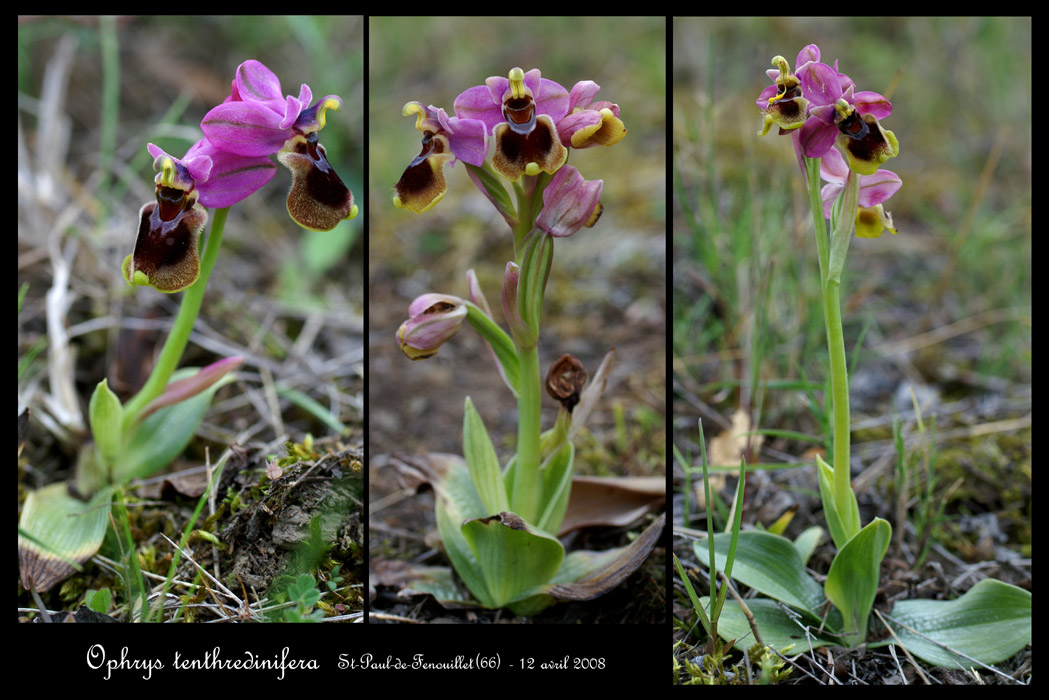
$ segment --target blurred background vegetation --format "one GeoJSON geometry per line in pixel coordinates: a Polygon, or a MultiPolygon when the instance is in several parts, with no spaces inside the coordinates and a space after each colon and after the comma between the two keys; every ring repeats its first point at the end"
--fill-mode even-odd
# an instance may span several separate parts
{"type": "MultiPolygon", "coordinates": [[[[342,112],[330,112],[320,139],[334,168],[364,207],[363,17],[212,17],[202,16],[46,17],[22,16],[18,27],[19,284],[29,286],[19,319],[20,401],[34,405],[34,419],[48,420],[56,338],[47,338],[45,295],[56,285],[56,271],[68,264],[67,309],[58,323],[72,329],[70,346],[79,355],[59,373],[74,375],[81,406],[102,377],[125,398],[141,384],[181,298],[127,285],[121,277],[121,263],[134,249],[139,207],[154,199],[154,169],[145,145],[151,141],[178,158],[202,135],[198,124],[208,110],[229,96],[237,65],[250,58],[259,59],[279,76],[283,93],[298,95],[300,84],[307,83],[316,99],[333,93],[343,98],[342,112]]],[[[292,221],[284,208],[291,174],[280,164],[269,184],[231,210],[217,267],[211,278],[200,318],[181,364],[200,366],[222,355],[244,354],[243,381],[229,401],[219,403],[205,432],[224,447],[238,434],[267,441],[285,435],[324,434],[330,424],[360,422],[363,363],[363,259],[359,237],[364,218],[342,223],[330,233],[306,232],[292,221]],[[293,393],[263,397],[263,385],[271,392],[275,381],[293,393]]],[[[47,429],[69,448],[79,440],[76,430],[60,431],[61,418],[53,415],[47,429]]],[[[59,452],[52,450],[38,465],[45,470],[59,452]]]]}
{"type": "MultiPolygon", "coordinates": [[[[395,451],[461,451],[462,406],[466,395],[471,395],[505,461],[516,437],[516,407],[475,332],[464,331],[426,362],[409,362],[398,350],[395,334],[413,298],[428,291],[467,296],[466,271],[474,267],[497,321],[502,322],[499,296],[503,269],[513,255],[509,228],[457,164],[446,170],[448,193],[436,207],[421,215],[392,206],[393,187],[412,158],[419,153],[421,134],[400,111],[409,100],[444,108],[452,115],[455,96],[493,75],[505,75],[512,67],[539,68],[544,76],[570,89],[578,80],[592,79],[602,87],[596,99],[617,102],[629,134],[616,146],[572,151],[568,161],[588,179],[603,179],[603,216],[595,227],[558,241],[544,306],[540,356],[542,372],[567,351],[581,358],[591,376],[608,348],[617,348],[617,366],[603,401],[587,423],[592,430],[612,435],[616,403],[625,424],[623,454],[603,452],[589,462],[613,473],[647,473],[664,467],[665,323],[666,22],[664,18],[373,18],[369,19],[369,247],[370,441],[373,456],[395,451]]],[[[555,403],[546,399],[544,426],[552,424],[555,403]]]]}
{"type": "MultiPolygon", "coordinates": [[[[697,418],[702,418],[707,439],[729,428],[737,409],[748,415],[743,428],[801,431],[822,444],[827,424],[822,412],[827,356],[811,218],[803,180],[789,139],[772,132],[760,139],[761,113],[754,101],[769,81],[765,73],[777,53],[792,63],[805,44],[817,43],[825,63],[838,65],[860,88],[887,95],[894,111],[882,124],[899,138],[900,155],[882,166],[902,176],[902,189],[887,203],[899,234],[852,240],[841,287],[851,387],[854,473],[878,463],[891,481],[894,455],[890,421],[897,410],[907,431],[914,427],[909,388],[914,387],[926,419],[935,419],[934,444],[941,485],[952,484],[949,515],[998,512],[1010,542],[1029,552],[1030,514],[1032,54],[1030,18],[777,18],[773,19],[689,18],[673,20],[674,439],[686,462],[698,462],[697,418]]],[[[749,455],[748,462],[814,462],[808,441],[766,435],[764,448],[749,455]]],[[[805,469],[799,485],[812,489],[815,473],[805,469]]]]}

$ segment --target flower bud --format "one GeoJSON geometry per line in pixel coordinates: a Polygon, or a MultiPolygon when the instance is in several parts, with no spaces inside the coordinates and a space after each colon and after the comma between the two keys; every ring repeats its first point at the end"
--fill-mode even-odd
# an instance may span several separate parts
{"type": "Polygon", "coordinates": [[[459,331],[467,315],[468,310],[463,300],[454,296],[432,293],[428,293],[416,298],[409,307],[409,319],[402,323],[397,333],[398,342],[403,353],[412,360],[425,359],[436,354],[440,346],[459,331]]]}
{"type": "Polygon", "coordinates": [[[536,221],[538,227],[556,237],[570,236],[584,226],[591,227],[600,215],[602,207],[599,201],[603,186],[603,180],[585,181],[582,176],[574,167],[565,165],[560,169],[543,192],[544,206],[536,221]]]}

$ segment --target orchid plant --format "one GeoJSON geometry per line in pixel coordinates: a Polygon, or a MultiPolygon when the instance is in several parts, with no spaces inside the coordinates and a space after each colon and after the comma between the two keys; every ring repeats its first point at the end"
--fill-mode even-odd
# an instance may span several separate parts
{"type": "Polygon", "coordinates": [[[126,284],[150,286],[163,293],[183,292],[178,314],[146,384],[124,404],[102,379],[89,401],[89,417],[93,441],[81,451],[72,483],[56,483],[28,495],[20,518],[18,545],[23,586],[42,592],[64,579],[98,550],[106,530],[110,504],[129,481],[156,472],[181,453],[195,432],[215,391],[243,361],[240,357],[226,358],[200,370],[177,369],[202,304],[207,282],[217,261],[229,208],[253,195],[275,175],[276,167],[268,157],[273,155],[292,172],[292,182],[287,199],[287,212],[296,223],[309,230],[327,231],[358,213],[352,195],[335,172],[318,138],[329,110],[340,110],[343,101],[333,94],[314,102],[308,85],[302,84],[298,97],[284,96],[277,76],[261,62],[248,59],[237,68],[230,96],[206,114],[200,125],[204,135],[179,159],[152,144],[147,145],[156,173],[155,199],[140,208],[135,248],[121,267],[126,284]],[[214,209],[211,230],[201,252],[200,238],[209,218],[208,208],[214,209]]]}
{"type": "MultiPolygon", "coordinates": [[[[863,526],[851,482],[849,389],[840,305],[841,276],[852,235],[877,239],[886,230],[897,232],[883,204],[903,185],[899,175],[881,166],[899,154],[898,139],[880,123],[892,114],[892,103],[879,93],[857,90],[852,78],[822,61],[819,47],[812,43],[799,52],[793,72],[785,57],[775,56],[767,73],[772,82],[755,100],[763,115],[762,137],[775,127],[790,138],[806,185],[812,212],[828,347],[833,447],[831,465],[817,455],[818,482],[827,525],[837,551],[822,588],[804,569],[821,533],[809,531],[794,542],[766,531],[739,531],[738,519],[732,532],[714,536],[693,548],[698,558],[712,570],[717,569],[800,612],[813,635],[803,644],[796,644],[797,628],[780,605],[761,599],[749,601],[749,623],[738,606],[728,603],[714,635],[736,641],[746,636],[754,623],[767,644],[785,653],[830,644],[854,647],[868,642],[868,625],[880,579],[880,566],[891,539],[891,524],[878,516],[863,526]]],[[[965,663],[944,645],[987,664],[1006,659],[1030,641],[1030,593],[998,581],[983,580],[958,601],[899,601],[892,612],[901,624],[894,626],[895,639],[913,653],[938,665],[955,666],[965,663]]],[[[697,600],[697,610],[711,601],[706,598],[697,600]]],[[[710,630],[710,621],[701,610],[700,618],[710,630]]]]}
{"type": "MultiPolygon", "coordinates": [[[[537,70],[512,69],[506,77],[494,76],[456,96],[452,116],[442,108],[410,102],[402,109],[422,135],[422,148],[395,185],[394,205],[421,214],[438,204],[447,192],[446,168],[459,160],[473,183],[504,218],[512,233],[512,257],[505,265],[500,299],[509,334],[496,323],[473,270],[467,272],[468,299],[447,294],[427,293],[410,303],[407,320],[397,330],[397,342],[408,359],[430,358],[468,322],[485,340],[501,378],[517,401],[518,416],[517,452],[502,466],[481,415],[468,396],[464,404],[463,457],[436,454],[413,462],[436,491],[436,519],[445,551],[473,599],[459,596],[457,602],[492,608],[508,607],[517,614],[532,614],[558,600],[583,600],[595,597],[617,585],[643,561],[661,532],[662,517],[629,546],[608,552],[574,552],[567,555],[557,536],[568,505],[575,453],[572,440],[602,393],[615,352],[609,352],[588,387],[583,363],[568,354],[561,357],[542,380],[538,354],[543,298],[553,260],[555,240],[565,239],[595,224],[602,211],[603,180],[588,180],[567,161],[572,150],[615,145],[628,134],[616,103],[594,100],[600,88],[593,80],[578,81],[569,91],[537,70]],[[555,425],[544,432],[540,423],[543,386],[560,405],[555,425]]],[[[456,594],[420,584],[416,588],[446,600],[456,594]]]]}

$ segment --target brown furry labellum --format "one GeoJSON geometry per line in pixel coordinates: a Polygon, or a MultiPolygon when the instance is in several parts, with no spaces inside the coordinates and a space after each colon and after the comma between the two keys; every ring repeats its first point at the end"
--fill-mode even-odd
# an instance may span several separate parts
{"type": "Polygon", "coordinates": [[[570,414],[579,400],[581,391],[587,379],[587,374],[581,362],[571,355],[565,354],[551,366],[546,379],[546,388],[549,395],[560,403],[570,414]]]}

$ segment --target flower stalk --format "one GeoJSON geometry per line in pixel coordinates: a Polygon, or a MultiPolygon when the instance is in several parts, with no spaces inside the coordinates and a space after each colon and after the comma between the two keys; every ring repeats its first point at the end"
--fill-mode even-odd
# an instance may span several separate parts
{"type": "Polygon", "coordinates": [[[179,159],[148,143],[155,171],[155,201],[147,202],[139,211],[135,250],[123,261],[122,274],[129,286],[153,286],[158,292],[183,294],[175,321],[149,377],[140,391],[123,406],[104,380],[98,383],[88,405],[93,441],[87,441],[78,456],[75,474],[69,484],[53,484],[28,496],[19,524],[19,553],[22,584],[42,592],[64,579],[99,549],[105,532],[111,499],[121,503],[124,484],[165,467],[182,452],[192,438],[216,390],[229,380],[243,358],[226,358],[199,370],[178,367],[203,304],[207,283],[216,266],[230,207],[252,195],[272,178],[277,168],[268,158],[274,156],[291,171],[292,182],[287,199],[288,215],[304,229],[327,231],[359,212],[352,196],[331,165],[317,135],[325,125],[327,111],[341,109],[342,99],[332,94],[314,102],[309,86],[302,84],[298,98],[283,95],[276,75],[260,62],[251,59],[239,65],[229,98],[206,114],[200,126],[205,135],[179,159]],[[205,237],[202,253],[200,239],[208,219],[207,207],[213,210],[210,234],[205,237]]]}
{"type": "MultiPolygon", "coordinates": [[[[850,537],[859,530],[859,522],[852,518],[851,501],[854,497],[851,487],[850,461],[851,449],[851,424],[848,377],[840,303],[841,275],[852,234],[857,208],[858,177],[851,170],[841,200],[841,209],[832,233],[827,277],[823,285],[823,300],[829,357],[832,409],[834,482],[833,491],[838,512],[846,514],[843,521],[846,536],[850,537]]],[[[813,211],[814,218],[823,221],[823,209],[819,207],[813,211]]]]}
{"type": "Polygon", "coordinates": [[[518,348],[521,375],[518,402],[518,447],[511,505],[514,511],[529,522],[535,522],[539,509],[539,499],[538,476],[540,459],[541,409],[541,380],[537,345],[530,348],[518,348]]]}
{"type": "Polygon", "coordinates": [[[825,596],[839,609],[843,621],[842,638],[849,647],[864,642],[880,571],[880,564],[892,531],[888,523],[878,517],[862,528],[856,497],[850,482],[851,431],[848,376],[841,311],[841,278],[853,234],[876,238],[885,229],[896,232],[882,205],[902,184],[897,174],[879,168],[885,161],[898,155],[899,145],[894,133],[883,128],[878,120],[891,115],[892,105],[884,96],[871,92],[857,92],[853,80],[833,66],[820,62],[820,49],[813,43],[800,51],[793,73],[782,55],[771,60],[776,69],[766,71],[773,84],[765,88],[756,100],[763,113],[762,137],[777,125],[781,135],[790,134],[798,162],[805,177],[813,219],[829,360],[830,400],[832,413],[832,467],[817,456],[817,472],[828,529],[838,550],[824,585],[825,596]],[[820,189],[820,177],[831,183],[820,189]],[[832,221],[828,236],[826,216],[832,221]]]}
{"type": "Polygon", "coordinates": [[[206,238],[197,281],[184,291],[176,318],[151,374],[142,389],[125,404],[123,429],[128,433],[137,421],[140,413],[149,403],[163,392],[180,361],[201,308],[208,280],[217,260],[229,211],[227,207],[215,211],[212,218],[211,230],[206,238]]]}
{"type": "MultiPolygon", "coordinates": [[[[413,301],[397,335],[401,349],[411,360],[432,357],[467,321],[484,337],[502,378],[514,394],[517,406],[517,452],[501,469],[480,415],[468,397],[464,411],[463,463],[432,455],[425,461],[437,496],[435,517],[449,559],[476,600],[488,608],[508,607],[518,614],[534,614],[560,596],[596,597],[572,592],[573,580],[597,577],[597,571],[573,557],[573,571],[561,569],[566,552],[556,536],[568,504],[574,463],[573,431],[581,425],[604,387],[612,352],[584,391],[586,374],[581,365],[567,377],[563,368],[553,375],[556,384],[571,382],[554,427],[543,434],[541,415],[543,384],[539,358],[543,297],[553,261],[555,238],[567,237],[597,222],[603,181],[587,181],[567,162],[569,150],[614,145],[626,135],[617,104],[592,100],[600,88],[592,81],[580,81],[570,91],[534,70],[511,69],[507,78],[496,76],[459,94],[454,103],[454,117],[442,108],[409,101],[401,115],[414,116],[416,129],[422,133],[422,146],[394,187],[393,205],[421,214],[441,202],[446,190],[445,167],[462,160],[471,181],[493,205],[510,228],[514,254],[504,269],[500,299],[509,334],[496,326],[473,270],[467,272],[470,302],[449,295],[425,294],[413,301]],[[555,574],[570,580],[553,585],[555,574]]],[[[629,572],[641,562],[619,564],[610,556],[593,565],[629,572]]],[[[655,524],[638,541],[644,555],[655,540],[655,524]]]]}

